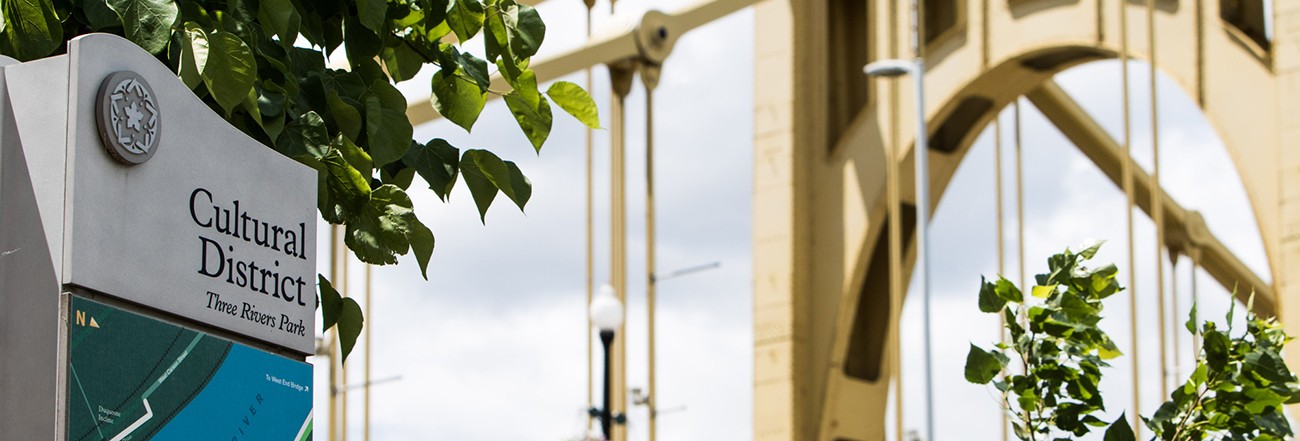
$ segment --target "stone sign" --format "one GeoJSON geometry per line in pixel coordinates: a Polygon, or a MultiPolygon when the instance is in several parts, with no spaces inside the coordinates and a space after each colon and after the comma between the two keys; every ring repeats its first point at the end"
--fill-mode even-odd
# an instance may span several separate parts
{"type": "Polygon", "coordinates": [[[98,33],[68,41],[66,54],[23,63],[0,58],[0,439],[228,439],[241,428],[240,438],[311,439],[310,365],[302,361],[315,352],[317,172],[249,138],[197,98],[166,65],[123,38],[98,33]],[[283,413],[275,422],[233,423],[240,411],[255,408],[265,415],[283,413]],[[221,430],[192,434],[193,422],[220,415],[221,430]],[[150,384],[140,391],[123,384],[150,384]]]}
{"type": "Polygon", "coordinates": [[[309,354],[314,350],[316,185],[315,171],[268,148],[229,125],[204,104],[165,67],[127,41],[106,35],[79,38],[70,49],[69,74],[75,79],[69,151],[68,223],[63,281],[309,354]]]}

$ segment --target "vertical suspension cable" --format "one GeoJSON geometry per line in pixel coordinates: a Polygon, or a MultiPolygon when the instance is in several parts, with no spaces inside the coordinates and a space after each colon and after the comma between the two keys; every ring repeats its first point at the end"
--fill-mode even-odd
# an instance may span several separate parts
{"type": "Polygon", "coordinates": [[[1131,375],[1133,398],[1132,412],[1130,424],[1137,438],[1141,438],[1139,349],[1137,303],[1136,268],[1134,245],[1134,227],[1133,208],[1135,200],[1132,170],[1130,106],[1128,68],[1129,60],[1127,10],[1126,0],[1119,0],[1120,34],[1120,53],[1122,92],[1123,140],[1122,146],[1121,171],[1122,176],[1121,183],[1126,196],[1125,210],[1129,273],[1128,287],[1129,293],[1131,348],[1133,354],[1131,375]]]}
{"type": "MultiPolygon", "coordinates": [[[[903,381],[901,365],[901,316],[904,299],[903,292],[905,288],[902,273],[901,201],[899,171],[899,153],[901,149],[900,100],[900,85],[897,79],[888,80],[890,87],[890,143],[886,148],[887,175],[888,229],[889,262],[890,274],[889,278],[891,318],[893,325],[893,337],[891,341],[891,361],[894,380],[895,416],[895,441],[904,441],[904,406],[903,381]]],[[[888,1],[889,49],[891,59],[897,59],[899,55],[898,37],[899,33],[897,1],[888,1]]]]}
{"type": "MultiPolygon", "coordinates": [[[[1198,271],[1200,267],[1200,250],[1198,246],[1194,244],[1190,247],[1190,256],[1192,265],[1191,272],[1191,296],[1193,308],[1189,318],[1199,331],[1200,327],[1200,323],[1196,308],[1199,303],[1198,282],[1198,271]]],[[[1192,337],[1193,355],[1194,359],[1198,358],[1200,353],[1201,343],[1199,332],[1194,332],[1192,337]]],[[[1230,297],[1230,301],[1234,301],[1230,297]]]]}
{"type": "Polygon", "coordinates": [[[1180,346],[1178,317],[1179,313],[1178,264],[1178,255],[1171,249],[1169,251],[1170,263],[1170,281],[1171,285],[1170,290],[1171,309],[1170,314],[1172,320],[1168,323],[1172,341],[1172,371],[1167,376],[1176,380],[1181,378],[1180,366],[1182,365],[1180,356],[1181,350],[1180,346]]]}
{"type": "MultiPolygon", "coordinates": [[[[994,132],[995,140],[994,147],[995,175],[996,227],[997,231],[996,235],[997,269],[999,276],[1005,275],[1005,255],[1004,214],[1003,175],[1002,166],[1002,145],[1001,112],[998,113],[994,121],[994,132]]],[[[999,341],[1004,345],[1008,343],[1007,335],[1005,331],[1006,321],[1004,314],[998,314],[998,328],[999,341]]],[[[1005,412],[1001,413],[1001,434],[1004,441],[1008,440],[1010,435],[1009,422],[1005,412]]],[[[1005,367],[998,375],[1005,379],[1006,373],[1005,367]]]]}
{"type": "MultiPolygon", "coordinates": [[[[611,88],[614,96],[611,112],[612,120],[610,133],[611,161],[611,232],[612,239],[610,279],[615,288],[616,295],[623,304],[627,305],[626,284],[626,256],[625,157],[625,99],[630,91],[632,76],[632,67],[622,64],[617,67],[610,64],[611,88]]],[[[610,405],[626,413],[626,340],[625,336],[626,324],[619,326],[611,349],[614,353],[614,368],[605,374],[613,376],[612,386],[613,400],[610,405]]],[[[612,427],[613,434],[605,433],[607,441],[627,441],[626,425],[618,424],[612,427]]],[[[615,13],[616,0],[610,0],[610,17],[615,13]]]]}
{"type": "Polygon", "coordinates": [[[371,312],[372,296],[372,266],[369,264],[364,264],[364,279],[365,287],[364,294],[366,307],[365,305],[364,319],[370,321],[370,326],[365,326],[364,330],[365,334],[364,344],[365,344],[363,406],[363,441],[370,441],[370,400],[371,392],[370,388],[371,378],[371,346],[374,320],[371,312]]]}
{"type": "Polygon", "coordinates": [[[1147,38],[1149,53],[1149,76],[1153,167],[1151,177],[1151,187],[1152,214],[1156,231],[1156,290],[1159,313],[1158,320],[1160,331],[1159,347],[1161,379],[1160,384],[1161,398],[1168,396],[1168,354],[1166,342],[1166,317],[1168,313],[1165,302],[1164,277],[1164,250],[1165,246],[1162,189],[1160,182],[1160,171],[1158,105],[1156,75],[1157,51],[1156,44],[1154,0],[1146,0],[1147,38]]]}
{"type": "MultiPolygon", "coordinates": [[[[901,206],[899,186],[898,153],[898,137],[899,131],[897,127],[898,105],[897,94],[891,94],[893,114],[891,144],[886,147],[887,179],[888,230],[887,235],[889,254],[890,275],[889,279],[891,318],[893,329],[891,344],[891,367],[894,379],[895,415],[895,429],[896,441],[903,441],[904,426],[903,389],[901,362],[901,317],[903,298],[903,284],[901,266],[901,206]]],[[[891,81],[894,91],[898,90],[895,79],[891,81]]]]}
{"type": "Polygon", "coordinates": [[[1028,286],[1028,276],[1025,269],[1025,233],[1024,198],[1022,140],[1022,124],[1020,104],[1020,99],[1018,96],[1013,104],[1015,127],[1014,137],[1017,204],[1017,226],[1018,268],[1021,288],[1028,286]]]}
{"type": "MultiPolygon", "coordinates": [[[[338,329],[334,327],[327,341],[328,346],[329,378],[330,386],[328,391],[329,401],[329,414],[328,425],[330,441],[335,441],[339,440],[338,427],[338,400],[336,394],[338,387],[338,362],[339,352],[337,348],[338,336],[338,329]]],[[[339,280],[339,259],[340,227],[336,225],[330,225],[330,275],[336,285],[339,280]]]]}
{"type": "MultiPolygon", "coordinates": [[[[625,100],[630,90],[634,72],[632,63],[623,60],[609,65],[612,92],[610,137],[611,147],[611,281],[617,297],[626,305],[627,299],[626,193],[625,136],[625,100]]],[[[609,374],[613,398],[610,413],[626,412],[626,322],[616,331],[612,349],[613,368],[609,374]]],[[[626,425],[619,424],[612,427],[613,435],[608,437],[612,441],[626,441],[626,425]]]]}
{"type": "MultiPolygon", "coordinates": [[[[586,237],[586,271],[585,275],[586,301],[582,310],[585,311],[592,301],[594,285],[594,267],[593,196],[593,129],[587,126],[585,130],[586,190],[586,211],[585,215],[586,227],[585,231],[586,237]]],[[[587,361],[586,365],[587,377],[587,409],[593,408],[594,396],[593,376],[594,346],[591,333],[592,327],[590,314],[586,314],[587,325],[583,332],[586,337],[587,361]]],[[[589,42],[592,32],[592,12],[595,0],[584,0],[586,7],[586,37],[589,42]]],[[[586,90],[593,91],[593,69],[590,65],[585,68],[586,90]]],[[[591,412],[587,412],[587,423],[585,427],[589,429],[594,418],[591,412]]]]}
{"type": "MultiPolygon", "coordinates": [[[[341,358],[339,361],[341,376],[339,384],[339,388],[341,395],[341,441],[347,441],[348,435],[348,391],[346,386],[348,381],[348,371],[341,358]]],[[[341,275],[337,286],[343,287],[344,296],[347,296],[349,276],[349,260],[345,247],[342,251],[341,262],[341,275]]],[[[343,234],[343,230],[339,229],[340,234],[343,234]]]]}
{"type": "MultiPolygon", "coordinates": [[[[1020,106],[1020,98],[1016,97],[1013,103],[1013,111],[1015,126],[1014,136],[1016,185],[1017,201],[1017,231],[1018,277],[1022,288],[1027,286],[1028,277],[1025,273],[1025,233],[1024,198],[1022,140],[1022,122],[1020,106]]],[[[1025,421],[1029,420],[1028,408],[1025,412],[1025,421]]],[[[1022,327],[1029,328],[1026,322],[1022,319],[1022,327]]]]}
{"type": "Polygon", "coordinates": [[[646,98],[646,151],[645,155],[646,187],[646,223],[645,228],[646,252],[648,348],[647,405],[649,414],[648,431],[648,441],[656,441],[657,399],[656,381],[655,312],[656,283],[655,278],[655,249],[654,174],[654,116],[653,97],[659,78],[660,67],[646,64],[642,70],[642,77],[646,98]]]}

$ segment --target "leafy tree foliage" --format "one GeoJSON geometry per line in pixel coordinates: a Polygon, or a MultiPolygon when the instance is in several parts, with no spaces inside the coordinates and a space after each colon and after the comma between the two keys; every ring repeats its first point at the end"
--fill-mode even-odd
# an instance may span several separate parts
{"type": "MultiPolygon", "coordinates": [[[[1049,273],[1037,275],[1031,293],[1042,302],[1031,306],[1013,283],[1001,277],[997,282],[982,281],[978,304],[982,312],[1003,314],[1012,344],[1000,344],[988,351],[971,344],[964,373],[968,382],[993,385],[1002,394],[1002,404],[1020,440],[1066,440],[1109,425],[1094,414],[1106,409],[1098,387],[1106,361],[1121,355],[1111,340],[1098,326],[1103,299],[1123,290],[1116,281],[1114,264],[1090,270],[1081,264],[1096,254],[1099,244],[1075,253],[1067,250],[1048,259],[1049,273]],[[1022,373],[1007,374],[1013,355],[1022,373]]],[[[1197,330],[1195,305],[1185,326],[1205,341],[1192,374],[1151,417],[1142,419],[1154,434],[1152,439],[1185,441],[1218,440],[1283,440],[1293,435],[1282,405],[1300,402],[1300,380],[1289,370],[1280,354],[1283,345],[1290,340],[1278,322],[1248,314],[1246,333],[1232,337],[1233,305],[1226,316],[1227,331],[1208,321],[1197,330]]],[[[1136,437],[1123,414],[1105,430],[1105,441],[1132,441],[1136,437]]]]}
{"type": "MultiPolygon", "coordinates": [[[[500,94],[534,150],[540,151],[552,128],[552,103],[590,127],[598,127],[595,104],[586,92],[572,83],[556,82],[543,94],[528,63],[543,42],[546,28],[536,9],[512,0],[0,0],[0,53],[25,61],[65,52],[67,39],[96,31],[123,35],[171,67],[193,92],[230,123],[258,141],[319,171],[318,209],[325,221],[346,226],[345,242],[359,260],[374,264],[394,264],[399,256],[413,253],[425,277],[434,245],[434,233],[417,218],[407,191],[417,173],[444,202],[462,175],[482,219],[499,192],[523,210],[532,193],[531,183],[516,164],[482,148],[462,151],[443,139],[412,140],[413,129],[406,115],[407,101],[393,84],[409,80],[425,67],[435,68],[430,87],[434,109],[464,130],[471,131],[490,93],[500,94]],[[328,69],[326,59],[341,50],[348,63],[347,69],[328,69]],[[491,90],[490,73],[499,71],[512,90],[491,90]],[[481,39],[481,57],[462,43],[481,39]]],[[[326,328],[338,325],[345,359],[362,327],[361,310],[352,299],[341,297],[322,275],[320,289],[326,328]]]]}
{"type": "Polygon", "coordinates": [[[1170,397],[1145,424],[1162,440],[1201,440],[1206,439],[1279,441],[1293,436],[1282,405],[1300,402],[1300,382],[1286,365],[1280,353],[1283,345],[1290,340],[1276,320],[1259,318],[1250,312],[1247,318],[1247,329],[1240,336],[1231,336],[1235,301],[1226,316],[1227,330],[1220,330],[1215,322],[1207,321],[1198,330],[1195,324],[1196,313],[1194,307],[1185,326],[1191,333],[1200,335],[1204,342],[1194,371],[1182,386],[1174,389],[1170,397]]]}
{"type": "Polygon", "coordinates": [[[966,380],[979,384],[993,384],[1001,393],[1004,408],[1012,419],[1016,435],[1023,440],[1052,439],[1053,434],[1066,433],[1079,437],[1107,424],[1095,415],[1105,409],[1099,389],[1102,368],[1120,353],[1108,335],[1097,326],[1101,319],[1102,300],[1122,290],[1114,278],[1117,270],[1112,264],[1089,270],[1082,263],[1093,257],[1099,248],[1100,243],[1076,253],[1067,250],[1048,259],[1049,273],[1037,275],[1031,295],[1043,301],[1029,306],[1020,290],[1010,281],[1001,277],[996,282],[982,281],[978,304],[982,312],[1003,314],[1010,337],[1010,344],[1000,344],[990,352],[971,344],[966,365],[966,380]],[[1012,360],[1008,352],[1015,356],[1022,373],[996,378],[1012,360]]]}

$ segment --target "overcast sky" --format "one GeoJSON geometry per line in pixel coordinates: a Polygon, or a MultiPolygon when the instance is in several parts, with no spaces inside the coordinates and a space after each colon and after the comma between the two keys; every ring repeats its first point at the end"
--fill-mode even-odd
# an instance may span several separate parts
{"type": "MultiPolygon", "coordinates": [[[[373,379],[401,376],[401,380],[372,386],[372,432],[376,440],[570,440],[586,431],[586,307],[584,271],[584,130],[573,120],[557,113],[553,133],[540,155],[535,155],[505,107],[499,102],[489,103],[471,136],[444,121],[418,127],[416,138],[444,137],[463,149],[485,147],[518,164],[535,185],[525,214],[500,196],[483,225],[463,184],[445,205],[417,182],[412,191],[419,217],[433,229],[438,241],[426,283],[412,261],[373,270],[375,299],[366,327],[374,338],[373,379]]],[[[721,267],[658,284],[658,434],[661,440],[743,440],[752,438],[752,275],[751,256],[753,13],[747,9],[684,35],[665,66],[656,96],[657,262],[660,272],[718,261],[721,267]]],[[[937,209],[932,225],[933,266],[953,276],[933,279],[935,321],[949,324],[935,329],[938,440],[1000,440],[996,402],[989,390],[965,383],[961,373],[968,342],[987,346],[997,338],[995,317],[979,314],[975,304],[979,276],[997,274],[992,130],[987,130],[972,149],[937,209]]],[[[1090,238],[1109,240],[1096,260],[1120,265],[1123,284],[1128,281],[1123,195],[1025,101],[1023,106],[1026,268],[1031,275],[1045,270],[1045,256],[1090,238]]],[[[1162,175],[1172,195],[1184,206],[1202,210],[1211,229],[1267,280],[1268,272],[1258,232],[1238,179],[1216,134],[1181,89],[1164,77],[1159,86],[1162,175]]],[[[644,93],[638,83],[628,101],[628,386],[645,385],[644,212],[644,93]]],[[[1099,62],[1065,72],[1056,79],[1118,139],[1121,134],[1118,62],[1099,62]]],[[[1117,360],[1104,385],[1113,415],[1130,406],[1128,299],[1118,295],[1107,303],[1104,324],[1127,355],[1117,360]]],[[[608,131],[596,131],[596,283],[608,280],[608,131]]],[[[577,1],[550,1],[538,8],[549,25],[543,54],[582,44],[584,7],[577,1]]],[[[1152,163],[1145,65],[1134,63],[1133,120],[1134,156],[1147,168],[1152,163]]],[[[1156,320],[1144,319],[1140,328],[1143,412],[1150,414],[1159,403],[1156,320]]],[[[1008,278],[1017,277],[1011,113],[1003,113],[1008,278]]],[[[1153,226],[1139,211],[1137,218],[1138,292],[1153,293],[1153,226]]],[[[919,301],[905,305],[905,372],[921,371],[919,301]]],[[[922,378],[906,375],[905,430],[923,427],[922,378]]],[[[1200,277],[1202,317],[1220,317],[1229,300],[1211,278],[1200,277]]],[[[1184,258],[1178,268],[1180,324],[1190,304],[1190,267],[1184,258]]],[[[361,392],[349,395],[350,437],[361,439],[361,392]]],[[[608,82],[602,66],[592,89],[608,127],[608,82]]],[[[630,411],[631,440],[645,440],[646,410],[642,407],[630,411]]],[[[328,440],[327,401],[318,395],[316,437],[328,440]]],[[[362,382],[361,345],[349,363],[349,384],[362,382]]],[[[419,78],[402,87],[414,99],[429,92],[419,78]]],[[[1146,318],[1155,313],[1154,297],[1140,295],[1138,309],[1146,318]]],[[[620,12],[645,11],[647,1],[619,0],[620,12]]],[[[354,263],[349,295],[361,297],[362,279],[354,263]]],[[[328,390],[325,368],[317,369],[318,390],[328,390]]],[[[603,0],[596,6],[598,29],[609,8],[603,0]]],[[[674,0],[655,6],[670,11],[687,2],[674,0]]],[[[582,83],[581,73],[567,79],[582,83]]]]}

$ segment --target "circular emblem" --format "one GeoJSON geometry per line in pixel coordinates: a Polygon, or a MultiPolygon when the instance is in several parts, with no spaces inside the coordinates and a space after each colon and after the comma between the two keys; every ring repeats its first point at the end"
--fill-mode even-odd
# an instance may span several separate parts
{"type": "Polygon", "coordinates": [[[157,150],[161,127],[160,113],[155,95],[145,79],[133,72],[123,71],[111,74],[102,83],[97,100],[97,111],[98,127],[101,140],[108,152],[116,159],[129,165],[135,165],[147,161],[157,150]]]}

